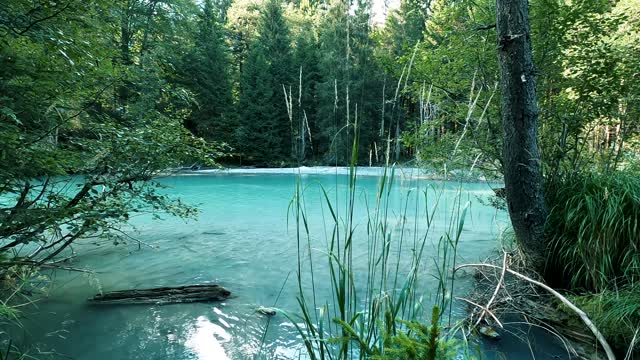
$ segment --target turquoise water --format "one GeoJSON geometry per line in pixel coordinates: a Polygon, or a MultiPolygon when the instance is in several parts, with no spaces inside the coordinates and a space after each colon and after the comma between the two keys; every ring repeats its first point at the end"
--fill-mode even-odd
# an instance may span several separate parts
{"type": "MultiPolygon", "coordinates": [[[[302,350],[299,337],[292,323],[281,314],[268,318],[255,312],[257,306],[273,306],[297,313],[295,274],[297,250],[295,220],[288,215],[297,177],[290,174],[213,174],[168,177],[161,180],[167,192],[201,208],[199,219],[187,221],[173,218],[157,220],[150,216],[135,218],[131,235],[145,244],[140,247],[135,240],[115,247],[107,241],[87,241],[74,247],[77,257],[72,266],[95,270],[93,275],[57,271],[54,275],[54,286],[49,297],[38,304],[38,308],[25,325],[30,341],[35,341],[41,351],[54,351],[54,358],[91,359],[250,359],[254,358],[297,359],[302,350]],[[98,306],[86,304],[86,299],[99,291],[191,284],[214,283],[224,285],[234,296],[223,303],[159,305],[98,306]]],[[[446,183],[398,177],[392,190],[389,205],[389,225],[393,227],[392,237],[405,239],[405,250],[394,250],[394,254],[411,252],[414,235],[426,232],[425,208],[432,209],[439,198],[425,253],[424,281],[421,290],[427,303],[435,288],[433,261],[437,241],[450,225],[453,207],[461,200],[461,204],[469,203],[469,210],[459,248],[459,262],[475,262],[488,256],[497,247],[496,238],[508,222],[506,214],[481,204],[478,199],[493,193],[487,183],[446,183]],[[415,196],[426,189],[426,201],[424,195],[415,196]]],[[[321,189],[325,189],[340,214],[344,214],[349,177],[341,175],[300,175],[310,230],[318,297],[329,302],[330,296],[325,250],[330,216],[321,189]]],[[[366,266],[366,213],[374,206],[379,177],[363,176],[358,178],[356,194],[354,252],[356,279],[364,279],[366,266]]]]}

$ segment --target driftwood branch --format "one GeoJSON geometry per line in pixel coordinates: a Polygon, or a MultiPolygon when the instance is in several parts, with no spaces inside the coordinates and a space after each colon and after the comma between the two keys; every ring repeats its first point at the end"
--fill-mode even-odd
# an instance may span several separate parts
{"type": "Polygon", "coordinates": [[[482,320],[486,312],[490,307],[495,300],[503,283],[507,267],[507,254],[508,253],[504,252],[503,261],[503,266],[500,278],[498,283],[492,296],[483,309],[477,320],[474,325],[474,328],[478,326],[482,320]]]}
{"type": "MultiPolygon", "coordinates": [[[[616,358],[614,353],[607,341],[587,315],[587,314],[554,289],[541,282],[537,281],[517,272],[507,268],[506,271],[517,277],[542,288],[557,298],[579,316],[585,325],[590,329],[604,350],[609,360],[615,360],[616,358]]],[[[453,272],[465,267],[487,267],[497,269],[502,269],[501,267],[490,264],[464,264],[455,268],[453,272]]]]}
{"type": "Polygon", "coordinates": [[[89,299],[90,302],[108,304],[153,304],[184,303],[200,302],[221,301],[226,300],[232,293],[219,285],[189,285],[191,286],[167,287],[163,287],[147,289],[139,289],[115,291],[98,294],[89,299]]]}
{"type": "Polygon", "coordinates": [[[487,307],[483,307],[483,306],[470,300],[464,298],[458,297],[455,298],[458,300],[463,301],[468,303],[482,310],[484,314],[485,312],[491,316],[499,327],[503,329],[503,325],[500,321],[487,307]]]}

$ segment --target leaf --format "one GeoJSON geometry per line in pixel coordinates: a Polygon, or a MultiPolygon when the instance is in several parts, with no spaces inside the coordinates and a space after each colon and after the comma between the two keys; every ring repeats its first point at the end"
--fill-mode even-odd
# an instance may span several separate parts
{"type": "Polygon", "coordinates": [[[2,107],[1,109],[0,107],[0,114],[1,114],[13,120],[16,124],[20,125],[24,125],[23,124],[17,117],[14,111],[10,108],[6,107],[2,107]]]}

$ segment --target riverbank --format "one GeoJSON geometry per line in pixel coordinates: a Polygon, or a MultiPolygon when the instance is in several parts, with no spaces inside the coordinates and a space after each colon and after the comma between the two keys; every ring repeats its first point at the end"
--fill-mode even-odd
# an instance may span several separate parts
{"type": "MultiPolygon", "coordinates": [[[[419,179],[439,181],[460,181],[474,183],[481,183],[485,182],[493,184],[501,184],[503,180],[496,178],[488,178],[478,172],[470,172],[461,170],[439,171],[432,169],[396,166],[395,168],[381,167],[367,167],[363,166],[356,168],[356,175],[366,177],[379,177],[385,175],[390,176],[393,170],[394,176],[409,179],[419,179]]],[[[234,167],[215,169],[179,169],[176,174],[183,175],[240,174],[253,175],[349,175],[352,169],[349,167],[315,166],[311,167],[301,166],[303,167],[279,168],[272,168],[234,167]]]]}
{"type": "MultiPolygon", "coordinates": [[[[529,346],[546,347],[552,345],[548,341],[553,339],[554,346],[561,346],[567,359],[581,359],[594,360],[622,358],[632,359],[639,354],[632,339],[627,345],[616,338],[626,325],[623,318],[607,320],[611,322],[618,322],[618,330],[612,331],[611,324],[602,320],[608,310],[603,300],[596,309],[587,305],[581,296],[568,291],[549,287],[539,275],[529,269],[521,254],[515,249],[503,251],[502,256],[489,257],[483,264],[460,265],[458,269],[473,266],[475,282],[473,290],[469,294],[468,307],[470,332],[474,328],[484,335],[481,328],[489,328],[493,337],[514,336],[514,329],[529,329],[522,335],[527,337],[529,346]],[[538,332],[537,336],[530,333],[534,329],[538,332]]],[[[633,338],[633,328],[627,335],[633,338]]],[[[588,296],[605,296],[593,294],[588,296]]]]}

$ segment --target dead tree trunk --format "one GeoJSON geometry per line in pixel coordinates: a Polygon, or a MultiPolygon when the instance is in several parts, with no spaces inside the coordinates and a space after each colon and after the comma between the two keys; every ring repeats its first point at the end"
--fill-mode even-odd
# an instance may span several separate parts
{"type": "Polygon", "coordinates": [[[546,218],[538,140],[538,111],[535,87],[535,73],[532,56],[528,8],[528,0],[496,0],[496,25],[498,36],[498,50],[501,76],[500,80],[502,99],[501,107],[504,135],[503,152],[505,187],[509,212],[515,234],[526,254],[530,257],[535,268],[539,269],[543,266],[544,240],[544,226],[546,218]]]}
{"type": "Polygon", "coordinates": [[[110,304],[158,304],[181,303],[224,301],[232,294],[229,290],[217,285],[191,285],[189,286],[165,287],[146,289],[141,289],[123,290],[97,294],[88,300],[93,303],[110,304]]]}

